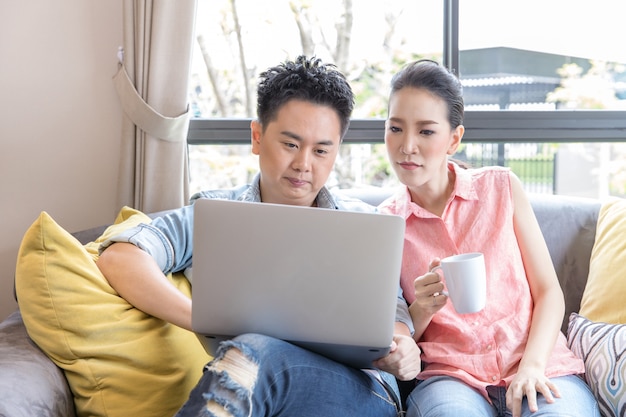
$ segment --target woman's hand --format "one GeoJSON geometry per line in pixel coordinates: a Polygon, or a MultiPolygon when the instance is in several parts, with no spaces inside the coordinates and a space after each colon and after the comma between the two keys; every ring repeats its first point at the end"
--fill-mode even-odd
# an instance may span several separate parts
{"type": "MultiPolygon", "coordinates": [[[[448,297],[444,292],[444,285],[440,275],[435,272],[430,272],[418,277],[414,281],[414,291],[415,299],[409,308],[415,331],[413,336],[415,340],[419,340],[432,319],[433,315],[441,309],[448,302],[448,297]]],[[[441,263],[439,258],[434,258],[429,265],[430,271],[441,263]]]]}
{"type": "MultiPolygon", "coordinates": [[[[424,316],[432,316],[446,304],[448,297],[444,292],[444,285],[440,275],[435,272],[429,272],[424,275],[417,277],[414,282],[414,290],[415,300],[412,305],[417,305],[424,316]]],[[[435,258],[429,265],[430,270],[440,265],[440,258],[435,258]]]]}
{"type": "Polygon", "coordinates": [[[548,403],[553,403],[556,397],[561,397],[557,387],[545,376],[543,370],[534,368],[520,368],[508,388],[506,394],[506,404],[508,409],[511,410],[513,417],[520,417],[523,397],[527,398],[528,405],[530,412],[535,412],[538,410],[537,399],[537,393],[542,394],[548,403]]]}

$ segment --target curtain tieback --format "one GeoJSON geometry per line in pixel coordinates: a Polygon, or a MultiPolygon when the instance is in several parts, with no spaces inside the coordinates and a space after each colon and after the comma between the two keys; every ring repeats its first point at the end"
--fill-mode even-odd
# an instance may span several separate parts
{"type": "Polygon", "coordinates": [[[189,124],[189,110],[182,114],[176,117],[168,117],[161,114],[153,108],[140,96],[129,77],[123,65],[120,65],[118,72],[113,78],[116,89],[124,112],[132,121],[136,125],[151,136],[171,142],[177,142],[186,141],[189,124]]]}

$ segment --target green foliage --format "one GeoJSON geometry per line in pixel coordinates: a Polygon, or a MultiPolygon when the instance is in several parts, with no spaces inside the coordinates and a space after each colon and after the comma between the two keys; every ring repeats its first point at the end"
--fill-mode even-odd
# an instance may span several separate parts
{"type": "Polygon", "coordinates": [[[506,160],[506,164],[520,179],[523,183],[544,184],[552,184],[554,179],[554,160],[551,158],[549,159],[542,156],[523,159],[506,160]]]}

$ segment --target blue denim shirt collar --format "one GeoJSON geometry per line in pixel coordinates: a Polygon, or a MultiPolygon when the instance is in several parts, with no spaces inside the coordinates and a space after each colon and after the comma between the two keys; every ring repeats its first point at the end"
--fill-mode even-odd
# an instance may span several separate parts
{"type": "MultiPolygon", "coordinates": [[[[211,190],[198,192],[191,197],[191,202],[192,202],[199,198],[213,198],[235,200],[251,202],[261,202],[260,177],[260,173],[257,173],[250,184],[232,189],[222,190],[211,190]]],[[[339,209],[340,207],[337,203],[337,199],[325,185],[320,190],[316,199],[316,203],[317,207],[331,209],[339,209]]]]}

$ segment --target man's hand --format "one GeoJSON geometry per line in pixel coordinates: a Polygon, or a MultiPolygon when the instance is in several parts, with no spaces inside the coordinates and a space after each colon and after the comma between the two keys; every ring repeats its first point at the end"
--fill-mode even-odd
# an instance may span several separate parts
{"type": "Polygon", "coordinates": [[[393,375],[398,379],[404,381],[415,379],[421,369],[421,358],[420,360],[421,351],[412,337],[407,335],[395,334],[392,342],[390,354],[374,362],[374,366],[393,375]]]}

